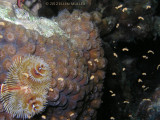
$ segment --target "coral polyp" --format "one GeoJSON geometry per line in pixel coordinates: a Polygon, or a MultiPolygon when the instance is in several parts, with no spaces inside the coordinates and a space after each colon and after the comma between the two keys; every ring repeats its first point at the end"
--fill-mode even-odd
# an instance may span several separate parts
{"type": "Polygon", "coordinates": [[[4,83],[2,84],[1,89],[1,97],[3,105],[6,111],[12,115],[14,117],[26,118],[30,118],[41,111],[43,111],[45,107],[47,102],[46,99],[47,91],[49,88],[51,81],[51,71],[48,64],[46,63],[39,57],[28,55],[29,56],[20,57],[16,59],[10,67],[9,70],[7,77],[4,83]]]}

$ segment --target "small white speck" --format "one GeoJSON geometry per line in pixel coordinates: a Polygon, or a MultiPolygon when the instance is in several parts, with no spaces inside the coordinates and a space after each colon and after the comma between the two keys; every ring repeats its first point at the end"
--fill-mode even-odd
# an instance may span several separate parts
{"type": "Polygon", "coordinates": [[[157,67],[157,71],[159,69],[160,65],[160,63],[157,67]]]}
{"type": "Polygon", "coordinates": [[[121,3],[119,6],[115,7],[115,9],[119,9],[123,7],[123,5],[121,3]]]}
{"type": "Polygon", "coordinates": [[[122,51],[129,51],[129,49],[127,48],[123,48],[122,51]]]}
{"type": "Polygon", "coordinates": [[[127,11],[129,9],[127,8],[123,8],[122,11],[123,12],[127,11]]]}
{"type": "Polygon", "coordinates": [[[95,62],[99,62],[99,60],[98,59],[94,59],[95,62]]]}
{"type": "Polygon", "coordinates": [[[114,55],[117,59],[118,55],[115,53],[113,53],[113,57],[114,55]]]}
{"type": "Polygon", "coordinates": [[[149,87],[147,87],[143,90],[145,91],[149,89],[149,87]]]}
{"type": "Polygon", "coordinates": [[[111,96],[113,97],[117,95],[115,94],[114,92],[111,96]]]}
{"type": "Polygon", "coordinates": [[[46,116],[44,115],[40,116],[43,118],[41,119],[46,119],[46,116]]]}
{"type": "Polygon", "coordinates": [[[149,51],[146,53],[150,53],[154,54],[155,53],[151,50],[147,50],[149,51]]]}
{"type": "Polygon", "coordinates": [[[0,22],[0,26],[5,26],[5,23],[4,22],[0,22]]]}
{"type": "Polygon", "coordinates": [[[114,76],[118,75],[114,72],[111,74],[114,76]]]}
{"type": "Polygon", "coordinates": [[[152,100],[148,98],[144,98],[143,101],[150,101],[152,100]]]}
{"type": "Polygon", "coordinates": [[[117,23],[116,28],[120,27],[119,26],[119,23],[117,23]]]}
{"type": "Polygon", "coordinates": [[[127,101],[123,101],[123,103],[129,104],[131,102],[127,101]]]}
{"type": "Polygon", "coordinates": [[[54,90],[51,88],[49,88],[49,91],[53,92],[54,90]]]}
{"type": "Polygon", "coordinates": [[[141,82],[143,82],[142,79],[139,78],[138,80],[139,84],[141,82]]]}
{"type": "Polygon", "coordinates": [[[90,78],[90,80],[93,80],[95,78],[93,74],[90,78]]]}
{"type": "Polygon", "coordinates": [[[111,90],[108,92],[113,93],[113,91],[111,90]]]}
{"type": "Polygon", "coordinates": [[[146,73],[142,73],[143,77],[144,76],[148,75],[146,73]]]}
{"type": "Polygon", "coordinates": [[[63,81],[65,79],[63,78],[58,78],[59,81],[63,81]]]}
{"type": "Polygon", "coordinates": [[[148,5],[147,4],[146,9],[150,9],[151,7],[152,6],[148,5]]]}
{"type": "Polygon", "coordinates": [[[144,85],[142,85],[143,90],[146,86],[144,85]]]}
{"type": "Polygon", "coordinates": [[[145,19],[141,16],[139,16],[138,19],[143,20],[145,19]]]}
{"type": "Polygon", "coordinates": [[[0,38],[3,38],[2,34],[1,36],[0,34],[0,38]]]}
{"type": "Polygon", "coordinates": [[[141,29],[141,26],[137,26],[138,29],[141,29]]]}
{"type": "Polygon", "coordinates": [[[143,54],[142,58],[147,59],[148,59],[148,56],[144,55],[143,54]]]}
{"type": "Polygon", "coordinates": [[[112,116],[111,115],[110,120],[114,120],[116,119],[112,116]]]}
{"type": "Polygon", "coordinates": [[[88,61],[88,64],[92,66],[92,64],[93,66],[92,61],[88,61]]]}
{"type": "Polygon", "coordinates": [[[73,116],[74,114],[75,113],[71,113],[70,116],[73,116]]]}

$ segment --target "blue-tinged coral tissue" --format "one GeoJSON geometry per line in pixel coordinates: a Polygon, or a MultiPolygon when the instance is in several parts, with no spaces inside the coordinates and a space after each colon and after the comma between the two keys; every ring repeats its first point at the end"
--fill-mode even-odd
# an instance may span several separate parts
{"type": "Polygon", "coordinates": [[[12,120],[20,120],[24,119],[39,120],[43,119],[50,120],[85,120],[96,119],[96,111],[102,102],[101,97],[103,93],[102,91],[103,87],[103,80],[105,76],[103,69],[106,65],[106,60],[104,57],[104,52],[101,46],[102,45],[97,28],[91,21],[91,15],[88,13],[75,10],[71,13],[66,10],[60,12],[57,17],[50,19],[36,17],[26,10],[21,8],[18,8],[17,5],[7,1],[0,1],[0,75],[1,91],[0,114],[0,119],[12,120]]]}

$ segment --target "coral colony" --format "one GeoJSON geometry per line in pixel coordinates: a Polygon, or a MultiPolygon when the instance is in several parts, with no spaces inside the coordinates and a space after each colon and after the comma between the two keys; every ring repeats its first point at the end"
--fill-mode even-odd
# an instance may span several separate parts
{"type": "MultiPolygon", "coordinates": [[[[101,100],[103,84],[103,80],[105,76],[105,72],[103,70],[106,64],[106,60],[104,57],[104,52],[101,46],[101,40],[97,29],[94,24],[90,20],[91,17],[89,13],[75,10],[71,13],[66,10],[59,13],[57,17],[50,20],[45,18],[40,18],[33,16],[23,9],[17,7],[17,5],[4,1],[0,1],[0,77],[1,87],[0,120],[7,120],[16,119],[20,120],[24,119],[39,120],[43,119],[50,120],[85,120],[96,119],[96,111],[99,107],[102,101],[101,100]]],[[[23,1],[18,0],[18,6],[23,1]]]]}

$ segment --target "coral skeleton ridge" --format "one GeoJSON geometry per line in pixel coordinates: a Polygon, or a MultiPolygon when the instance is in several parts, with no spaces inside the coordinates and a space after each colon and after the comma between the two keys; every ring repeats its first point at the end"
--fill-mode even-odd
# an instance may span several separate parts
{"type": "Polygon", "coordinates": [[[51,19],[41,18],[36,17],[24,10],[14,6],[9,3],[4,8],[4,3],[0,1],[0,73],[1,93],[1,100],[0,105],[4,107],[0,110],[0,119],[4,119],[8,120],[13,119],[21,119],[41,120],[44,118],[47,120],[64,120],[68,119],[77,120],[81,120],[96,119],[97,110],[102,102],[101,97],[103,93],[102,91],[103,87],[103,80],[105,76],[104,68],[107,62],[104,57],[104,53],[98,31],[93,22],[91,22],[91,17],[89,13],[75,10],[71,13],[66,10],[61,11],[58,16],[51,19]]]}

